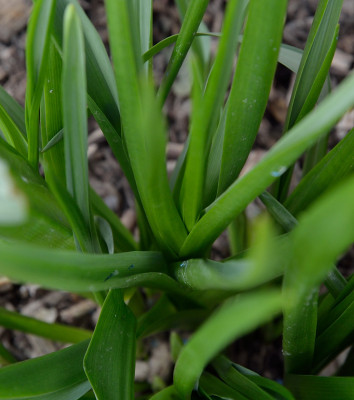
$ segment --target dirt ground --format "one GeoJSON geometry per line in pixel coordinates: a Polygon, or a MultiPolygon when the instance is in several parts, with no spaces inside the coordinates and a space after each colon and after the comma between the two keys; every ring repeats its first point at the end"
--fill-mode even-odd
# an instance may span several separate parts
{"type": "MultiPolygon", "coordinates": [[[[49,292],[34,285],[14,285],[4,278],[0,278],[0,306],[49,322],[58,322],[93,328],[97,320],[99,311],[93,302],[72,294],[61,292],[49,292]]],[[[23,105],[26,86],[25,59],[26,25],[31,6],[31,0],[0,0],[0,84],[23,105]]],[[[126,226],[136,233],[136,221],[133,197],[121,170],[96,123],[90,119],[89,153],[90,181],[95,190],[101,195],[110,208],[119,215],[126,226]]],[[[277,71],[269,102],[250,161],[254,164],[263,153],[273,145],[280,136],[294,79],[293,74],[280,66],[277,71]]],[[[167,171],[172,171],[187,136],[190,110],[189,87],[187,69],[183,69],[167,101],[165,110],[169,126],[170,140],[167,153],[167,171]]],[[[264,332],[256,332],[247,338],[238,342],[232,349],[235,361],[273,379],[281,379],[282,357],[280,351],[280,338],[264,343],[264,332]]],[[[339,41],[331,70],[331,78],[334,88],[354,67],[354,0],[345,0],[342,14],[339,41]]],[[[284,42],[303,49],[318,1],[314,0],[289,0],[288,16],[284,33],[284,42]]],[[[149,361],[143,360],[137,362],[137,380],[153,379],[154,375],[159,374],[168,377],[171,365],[168,355],[168,343],[164,334],[148,340],[145,352],[149,361]]],[[[0,340],[14,355],[18,360],[34,357],[56,350],[60,344],[17,332],[13,333],[0,327],[0,340]]],[[[154,26],[153,37],[155,42],[179,31],[180,23],[178,12],[172,0],[154,0],[154,26]]],[[[81,4],[98,30],[104,42],[108,46],[104,7],[101,0],[82,0],[81,4]]],[[[212,0],[209,5],[204,21],[212,32],[220,32],[225,4],[225,0],[212,0]]],[[[354,110],[346,115],[332,132],[330,141],[331,147],[344,137],[345,133],[354,126],[354,110]]],[[[221,236],[215,244],[214,252],[216,259],[228,256],[228,245],[225,237],[221,236]]],[[[164,52],[155,57],[154,64],[157,81],[165,68],[168,53],[164,52]]],[[[341,260],[341,268],[345,274],[353,271],[354,254],[353,249],[341,260]]]]}

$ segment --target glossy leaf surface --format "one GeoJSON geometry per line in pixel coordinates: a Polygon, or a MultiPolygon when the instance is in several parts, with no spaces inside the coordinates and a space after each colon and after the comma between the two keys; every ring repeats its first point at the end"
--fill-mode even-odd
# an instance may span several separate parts
{"type": "Polygon", "coordinates": [[[134,386],[136,319],[129,307],[125,305],[121,291],[117,290],[111,290],[105,301],[96,327],[84,360],[84,364],[85,372],[90,382],[98,400],[118,400],[123,399],[130,400],[134,400],[134,386]]]}
{"type": "Polygon", "coordinates": [[[227,226],[255,197],[261,193],[284,172],[288,166],[319,138],[332,126],[343,113],[354,104],[354,75],[351,75],[312,113],[295,126],[286,136],[282,138],[252,170],[238,180],[224,193],[211,204],[189,235],[180,252],[183,257],[197,255],[215,240],[227,226]]]}
{"type": "Polygon", "coordinates": [[[84,341],[63,350],[49,354],[45,356],[14,364],[0,369],[0,399],[13,400],[27,399],[50,400],[74,400],[78,399],[90,389],[90,385],[87,381],[82,364],[84,355],[88,345],[88,341],[84,341]]]}
{"type": "Polygon", "coordinates": [[[281,305],[281,299],[279,291],[267,291],[249,294],[232,298],[225,302],[200,328],[192,337],[182,350],[176,364],[174,375],[174,384],[181,398],[186,399],[190,398],[191,393],[196,382],[200,376],[203,370],[211,359],[228,344],[232,341],[265,322],[273,317],[280,311],[281,305]],[[230,318],[235,315],[238,315],[238,321],[234,324],[229,324],[230,318]]]}

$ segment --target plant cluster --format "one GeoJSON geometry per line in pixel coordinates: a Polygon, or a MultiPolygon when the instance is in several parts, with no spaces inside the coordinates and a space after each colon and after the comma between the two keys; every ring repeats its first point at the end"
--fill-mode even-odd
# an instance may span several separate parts
{"type": "Polygon", "coordinates": [[[50,289],[71,291],[94,299],[103,307],[94,332],[58,324],[48,324],[0,308],[0,325],[71,344],[61,351],[20,363],[0,344],[1,362],[11,364],[0,369],[0,399],[168,399],[353,399],[354,387],[352,349],[335,377],[320,377],[318,372],[353,342],[354,277],[345,278],[336,267],[336,261],[354,240],[353,128],[333,149],[327,152],[328,133],[345,112],[354,106],[354,74],[350,74],[332,93],[328,74],[338,38],[338,22],[343,0],[320,0],[304,51],[281,44],[287,8],[287,0],[228,0],[221,33],[209,33],[202,21],[209,0],[176,0],[182,19],[180,33],[152,46],[152,0],[105,0],[113,68],[100,37],[76,0],[35,0],[29,23],[26,48],[27,80],[26,100],[24,110],[0,87],[0,273],[17,282],[31,282],[50,289]],[[139,243],[90,186],[88,178],[87,143],[87,115],[92,115],[100,126],[135,195],[140,237],[139,243]],[[232,342],[277,318],[281,322],[285,368],[282,385],[234,363],[223,352],[232,342]],[[255,139],[264,113],[278,61],[297,74],[288,110],[283,136],[247,174],[240,175],[255,139]],[[171,336],[171,349],[175,364],[172,384],[156,393],[134,386],[136,343],[153,333],[185,328],[192,334],[185,344],[174,330],[171,336]],[[162,108],[183,62],[189,62],[193,82],[191,92],[192,107],[188,139],[171,178],[167,176],[165,154],[167,131],[162,108]],[[160,85],[155,84],[151,57],[173,43],[173,50],[160,85]],[[227,228],[232,257],[222,261],[210,260],[211,245],[227,228]],[[244,209],[258,197],[265,205],[264,217],[250,223],[244,209]],[[304,155],[303,177],[291,194],[288,188],[295,162],[304,155]],[[144,297],[159,293],[158,299],[148,311],[143,301],[144,297]],[[210,55],[210,35],[219,37],[215,57],[210,55]]]}

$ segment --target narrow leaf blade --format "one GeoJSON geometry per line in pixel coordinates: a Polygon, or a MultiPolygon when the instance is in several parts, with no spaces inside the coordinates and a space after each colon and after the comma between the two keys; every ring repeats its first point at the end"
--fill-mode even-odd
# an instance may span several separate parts
{"type": "Polygon", "coordinates": [[[174,374],[174,385],[179,394],[182,399],[188,399],[197,380],[206,366],[217,353],[233,340],[241,336],[275,316],[281,310],[281,297],[278,291],[267,291],[249,294],[230,299],[204,323],[189,341],[182,350],[176,364],[174,374]],[[238,315],[238,324],[229,324],[230,318],[235,315],[238,315]]]}
{"type": "Polygon", "coordinates": [[[326,133],[327,129],[335,123],[345,111],[354,105],[354,75],[350,75],[339,87],[310,114],[298,124],[271,149],[265,157],[248,173],[236,181],[229,189],[207,208],[205,213],[190,233],[179,254],[184,257],[191,257],[199,254],[212,243],[238,214],[257,196],[261,193],[293,162],[322,135],[326,133]]]}
{"type": "Polygon", "coordinates": [[[238,176],[246,160],[254,142],[260,123],[264,113],[277,63],[286,9],[287,1],[272,0],[267,2],[250,1],[248,17],[229,100],[229,104],[227,113],[218,191],[220,195],[238,176]]]}

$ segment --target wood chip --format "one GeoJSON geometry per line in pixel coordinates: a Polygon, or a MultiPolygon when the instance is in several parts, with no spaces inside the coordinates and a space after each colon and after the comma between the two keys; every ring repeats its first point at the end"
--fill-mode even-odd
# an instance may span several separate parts
{"type": "Polygon", "coordinates": [[[354,56],[352,54],[348,54],[339,49],[338,48],[335,52],[332,63],[331,68],[335,73],[340,75],[343,76],[347,75],[351,68],[352,64],[354,60],[354,56]]]}
{"type": "Polygon", "coordinates": [[[0,0],[0,41],[5,42],[9,42],[14,35],[20,31],[25,28],[30,13],[31,7],[31,1],[27,0],[0,0]]]}
{"type": "Polygon", "coordinates": [[[136,214],[134,210],[130,208],[123,213],[123,214],[121,218],[120,218],[122,223],[128,230],[132,231],[134,228],[136,224],[136,214]]]}
{"type": "Polygon", "coordinates": [[[91,313],[96,310],[97,306],[93,301],[89,300],[84,300],[60,312],[61,319],[69,323],[71,323],[80,318],[86,315],[91,313]]]}

